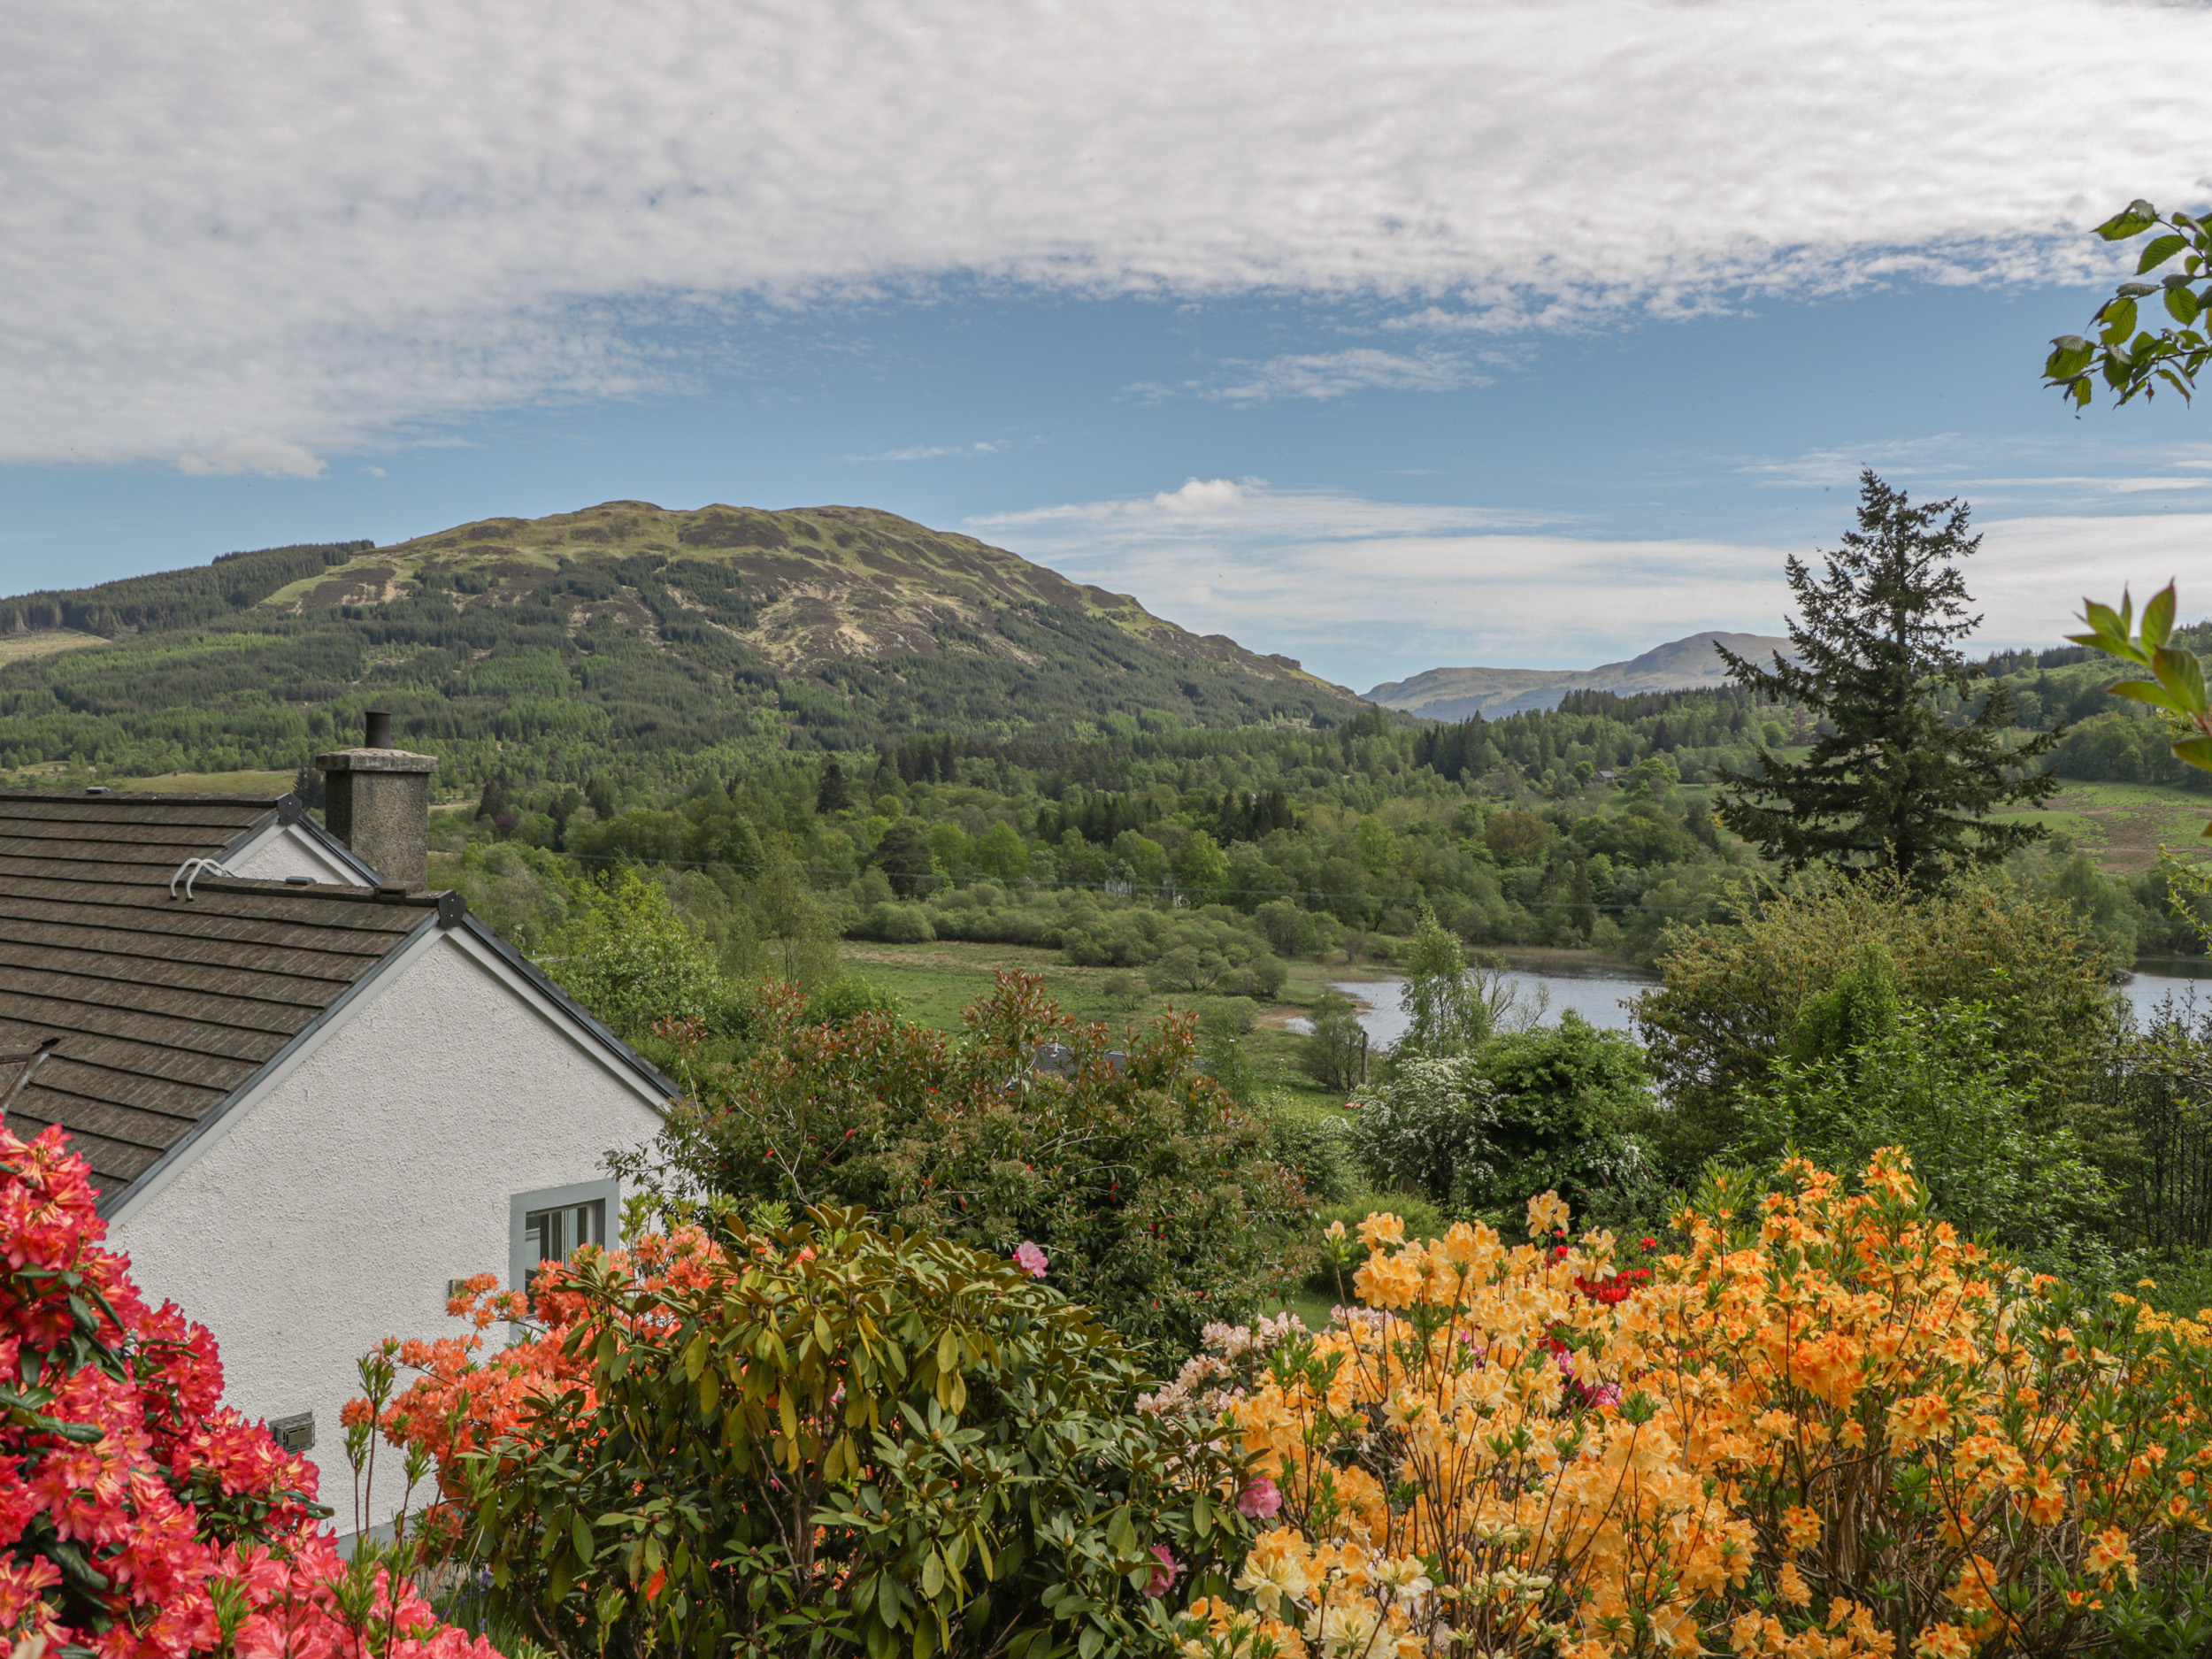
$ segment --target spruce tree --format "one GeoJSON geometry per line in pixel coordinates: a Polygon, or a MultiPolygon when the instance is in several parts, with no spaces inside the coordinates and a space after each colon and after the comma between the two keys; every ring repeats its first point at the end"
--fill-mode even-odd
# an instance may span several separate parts
{"type": "Polygon", "coordinates": [[[1967,531],[1969,507],[1955,499],[1915,505],[1869,470],[1863,473],[1858,526],[1826,560],[1823,577],[1793,556],[1786,570],[1799,614],[1788,626],[1794,656],[1763,668],[1720,648],[1732,678],[1766,703],[1789,703],[1818,717],[1820,733],[1805,759],[1789,762],[1762,748],[1760,772],[1720,772],[1722,822],[1794,870],[1817,864],[1889,871],[1918,888],[1938,886],[1960,865],[1993,863],[2045,834],[2040,826],[1989,821],[1994,809],[2046,798],[2050,773],[2033,765],[2059,742],[2062,728],[2014,743],[2004,735],[2016,712],[2010,690],[1965,660],[1956,645],[1978,624],[1958,566],[1979,544],[1967,531]]]}

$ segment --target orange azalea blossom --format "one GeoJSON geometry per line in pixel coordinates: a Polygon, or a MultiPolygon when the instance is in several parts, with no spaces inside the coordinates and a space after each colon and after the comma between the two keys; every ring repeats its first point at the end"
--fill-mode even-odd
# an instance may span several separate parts
{"type": "MultiPolygon", "coordinates": [[[[408,1388],[387,1408],[377,1426],[396,1445],[419,1447],[435,1458],[442,1494],[465,1492],[458,1459],[505,1436],[535,1413],[543,1402],[580,1386],[588,1407],[591,1355],[566,1340],[588,1312],[586,1299],[572,1289],[573,1265],[550,1263],[534,1278],[531,1300],[499,1289],[496,1274],[478,1274],[448,1304],[449,1314],[468,1318],[473,1330],[465,1337],[388,1342],[385,1348],[398,1363],[418,1374],[408,1388]],[[504,1320],[521,1322],[523,1340],[486,1347],[489,1327],[504,1320]]],[[[702,1230],[641,1236],[624,1249],[605,1252],[608,1266],[649,1286],[704,1286],[719,1256],[702,1230]]],[[[442,1500],[425,1517],[424,1525],[434,1531],[457,1519],[442,1500]]],[[[347,1408],[349,1425],[368,1410],[367,1402],[357,1400],[347,1408]]]]}
{"type": "Polygon", "coordinates": [[[1674,1224],[1685,1244],[1624,1299],[1596,1299],[1577,1286],[1615,1282],[1613,1237],[1594,1232],[1561,1248],[1567,1210],[1553,1194],[1531,1202],[1526,1243],[1464,1223],[1435,1240],[1408,1240],[1398,1217],[1370,1217],[1355,1285],[1365,1309],[1277,1349],[1269,1373],[1222,1414],[1282,1495],[1281,1525],[1259,1539],[1229,1601],[1195,1604],[1179,1628],[1185,1659],[1405,1659],[1448,1652],[1580,1658],[1730,1652],[1777,1659],[1964,1659],[1981,1652],[2060,1652],[2101,1637],[2094,1588],[2148,1571],[2208,1571],[2206,1483],[2180,1477],[2212,1460],[2212,1330],[2117,1294],[2096,1302],[1996,1260],[1930,1216],[1906,1155],[1891,1148],[1873,1158],[1857,1191],[1801,1161],[1785,1167],[1786,1191],[1761,1194],[1742,1177],[1717,1177],[1674,1224]]]}

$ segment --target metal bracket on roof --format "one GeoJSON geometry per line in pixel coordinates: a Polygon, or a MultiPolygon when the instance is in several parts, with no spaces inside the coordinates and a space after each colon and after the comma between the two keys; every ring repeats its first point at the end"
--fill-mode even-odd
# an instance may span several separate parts
{"type": "Polygon", "coordinates": [[[442,928],[449,929],[459,925],[467,914],[467,906],[465,895],[458,891],[441,891],[436,895],[438,924],[442,928]]]}
{"type": "Polygon", "coordinates": [[[63,1040],[59,1035],[45,1039],[34,1049],[21,1053],[0,1056],[0,1064],[19,1061],[28,1062],[0,1098],[0,1117],[4,1117],[6,1110],[39,1068],[63,1040]]]}
{"type": "Polygon", "coordinates": [[[206,857],[193,857],[186,860],[173,876],[169,884],[169,893],[173,899],[178,896],[178,884],[180,879],[184,883],[183,898],[189,902],[193,897],[192,887],[194,881],[203,876],[227,876],[230,873],[217,859],[206,857]]]}

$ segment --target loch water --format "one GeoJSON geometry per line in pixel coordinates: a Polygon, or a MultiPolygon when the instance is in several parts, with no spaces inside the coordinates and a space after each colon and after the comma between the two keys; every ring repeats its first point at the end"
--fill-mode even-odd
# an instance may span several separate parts
{"type": "MultiPolygon", "coordinates": [[[[1601,1030],[1632,1031],[1627,1004],[1657,981],[1655,977],[1612,964],[1586,972],[1557,967],[1506,969],[1505,977],[1529,1006],[1544,998],[1544,1020],[1555,1023],[1562,1010],[1571,1010],[1601,1030]]],[[[2185,1018],[2212,1015],[2212,963],[2184,959],[2146,960],[2118,987],[2129,1001],[2139,1027],[2170,998],[2185,1018]]],[[[1379,1048],[1395,1041],[1409,1023],[1400,1006],[1402,978],[1339,981],[1333,987],[1362,1005],[1358,1017],[1372,1044],[1379,1048]]],[[[1304,1029],[1305,1021],[1292,1021],[1293,1029],[1304,1029]]]]}

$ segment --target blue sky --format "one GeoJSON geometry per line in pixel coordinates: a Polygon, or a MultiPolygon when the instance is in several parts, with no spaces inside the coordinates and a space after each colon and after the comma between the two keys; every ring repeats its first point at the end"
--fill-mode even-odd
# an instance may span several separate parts
{"type": "Polygon", "coordinates": [[[1973,502],[1989,540],[1970,573],[1993,644],[2052,641],[2083,594],[2164,580],[2212,593],[2212,418],[2168,403],[2074,417],[2035,382],[2045,341],[2081,326],[2111,275],[2086,227],[2136,194],[2200,205],[2206,118],[2183,96],[2109,85],[2097,55],[2212,67],[2212,24],[2201,10],[2050,0],[1946,9],[1625,5],[1122,6],[1071,19],[1049,5],[645,6],[629,31],[574,4],[288,17],[214,0],[233,32],[158,20],[127,35],[91,6],[0,51],[0,141],[40,181],[0,212],[10,307],[0,344],[0,588],[77,584],[294,540],[401,539],[478,517],[561,511],[604,499],[877,506],[991,541],[1359,687],[1445,663],[1585,667],[1705,626],[1778,630],[1783,553],[1816,549],[1847,525],[1856,469],[1973,502]]]}

